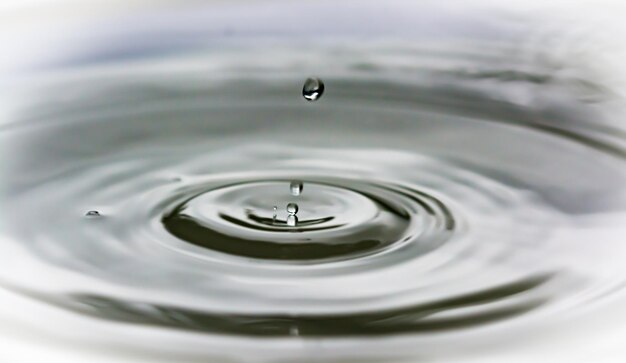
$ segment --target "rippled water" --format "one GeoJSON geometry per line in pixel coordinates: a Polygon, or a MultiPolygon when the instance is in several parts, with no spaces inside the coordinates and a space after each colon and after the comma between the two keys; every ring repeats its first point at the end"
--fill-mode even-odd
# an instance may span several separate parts
{"type": "MultiPolygon", "coordinates": [[[[616,121],[622,101],[584,74],[559,73],[542,65],[520,68],[506,48],[415,49],[401,44],[373,48],[248,50],[173,58],[155,66],[132,63],[85,70],[39,83],[23,95],[16,117],[0,126],[4,164],[2,192],[3,236],[0,281],[3,288],[68,311],[82,319],[123,323],[122,328],[148,327],[150,332],[186,332],[174,338],[178,349],[228,357],[261,354],[264,358],[375,359],[434,357],[506,337],[535,334],[545,327],[584,312],[620,293],[625,278],[626,193],[625,134],[616,121]],[[324,59],[325,95],[315,103],[302,99],[302,85],[312,68],[306,59],[324,59]],[[297,203],[297,223],[289,221],[288,203],[297,203]]],[[[91,339],[109,341],[110,333],[94,328],[91,339]]],[[[145,335],[135,344],[168,341],[162,337],[145,335]]]]}

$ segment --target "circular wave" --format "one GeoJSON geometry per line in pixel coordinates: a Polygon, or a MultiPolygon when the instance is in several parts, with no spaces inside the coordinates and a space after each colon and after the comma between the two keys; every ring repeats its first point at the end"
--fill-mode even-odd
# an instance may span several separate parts
{"type": "Polygon", "coordinates": [[[532,326],[531,321],[546,320],[612,294],[622,282],[624,268],[614,256],[626,256],[621,245],[626,197],[626,171],[619,133],[609,140],[597,136],[607,131],[584,122],[590,111],[576,100],[560,101],[558,109],[544,104],[519,106],[519,95],[545,87],[507,74],[507,84],[485,87],[485,77],[449,70],[436,74],[415,72],[415,85],[385,70],[362,77],[349,63],[344,73],[323,78],[326,86],[323,102],[309,103],[300,98],[301,79],[297,77],[240,79],[226,71],[216,79],[199,79],[196,73],[164,79],[124,74],[70,84],[77,96],[64,101],[54,98],[60,92],[52,88],[45,104],[29,107],[22,124],[6,126],[2,131],[15,158],[7,165],[3,207],[8,213],[2,257],[1,285],[20,293],[87,316],[133,324],[229,336],[244,346],[250,342],[239,336],[338,338],[402,334],[416,340],[450,332],[466,341],[472,328],[494,329],[532,326]],[[43,279],[29,279],[24,269],[41,272],[43,279]],[[300,180],[304,187],[294,195],[289,183],[300,180]],[[592,268],[599,258],[605,262],[602,269],[592,268]],[[295,88],[294,105],[287,101],[295,88]]]}
{"type": "MultiPolygon", "coordinates": [[[[307,194],[299,198],[298,225],[288,225],[288,213],[275,213],[272,208],[276,204],[286,206],[293,198],[286,193],[290,181],[250,181],[228,182],[225,186],[205,185],[185,187],[181,195],[186,199],[177,203],[162,218],[163,225],[171,234],[194,245],[238,256],[279,260],[313,261],[320,259],[332,259],[369,254],[403,243],[419,243],[420,235],[444,234],[454,228],[454,219],[444,205],[436,199],[418,191],[404,189],[393,185],[378,185],[354,180],[299,178],[306,181],[307,194]]],[[[423,249],[432,248],[427,241],[423,249]]]]}

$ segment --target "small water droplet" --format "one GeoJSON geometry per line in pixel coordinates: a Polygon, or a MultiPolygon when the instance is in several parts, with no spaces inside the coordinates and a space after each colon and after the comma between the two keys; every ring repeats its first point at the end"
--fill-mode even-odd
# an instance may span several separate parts
{"type": "Polygon", "coordinates": [[[305,82],[302,90],[302,94],[305,99],[309,101],[316,101],[323,95],[325,86],[321,79],[317,78],[307,78],[305,82]]]}
{"type": "Polygon", "coordinates": [[[291,327],[290,328],[290,335],[295,336],[299,336],[299,330],[298,326],[293,326],[291,327]]]}
{"type": "Polygon", "coordinates": [[[291,214],[289,215],[288,216],[286,222],[287,225],[293,227],[297,225],[298,219],[296,215],[295,214],[291,214]]]}
{"type": "Polygon", "coordinates": [[[97,211],[95,210],[91,210],[87,212],[86,213],[85,215],[89,217],[98,217],[102,215],[97,211]]]}
{"type": "Polygon", "coordinates": [[[278,207],[277,206],[273,206],[273,218],[272,223],[275,223],[276,222],[277,214],[278,207]]]}
{"type": "Polygon", "coordinates": [[[301,194],[303,189],[303,183],[300,181],[292,181],[290,185],[290,191],[293,196],[297,196],[301,194]]]}
{"type": "Polygon", "coordinates": [[[299,208],[297,204],[295,203],[289,203],[286,208],[287,212],[291,215],[293,215],[297,214],[299,208]]]}

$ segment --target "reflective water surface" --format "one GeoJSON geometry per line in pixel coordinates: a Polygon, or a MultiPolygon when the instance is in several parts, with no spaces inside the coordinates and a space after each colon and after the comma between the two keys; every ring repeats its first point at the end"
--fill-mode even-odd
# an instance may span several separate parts
{"type": "Polygon", "coordinates": [[[480,44],[416,47],[408,43],[356,44],[349,46],[246,48],[171,57],[156,64],[140,61],[66,70],[63,75],[35,82],[20,96],[18,112],[0,125],[2,155],[2,231],[0,284],[5,292],[50,309],[49,325],[48,331],[71,340],[89,332],[86,347],[109,345],[121,356],[140,356],[157,350],[163,359],[198,361],[290,361],[431,361],[487,353],[503,340],[508,343],[555,328],[581,315],[602,316],[603,304],[621,297],[626,274],[626,141],[619,93],[565,62],[557,67],[539,62],[521,65],[511,45],[480,44]],[[302,80],[323,70],[322,102],[303,100],[302,80]],[[55,333],[73,325],[72,332],[55,333]]]}

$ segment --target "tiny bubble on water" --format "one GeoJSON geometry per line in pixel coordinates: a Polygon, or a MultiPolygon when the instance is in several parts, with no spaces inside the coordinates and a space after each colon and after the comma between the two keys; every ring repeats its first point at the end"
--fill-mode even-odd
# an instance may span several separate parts
{"type": "Polygon", "coordinates": [[[299,208],[297,204],[295,203],[289,203],[286,208],[287,212],[291,215],[295,215],[298,211],[299,208]]]}
{"type": "Polygon", "coordinates": [[[309,101],[316,101],[323,95],[325,86],[321,79],[317,78],[307,78],[305,82],[302,90],[302,94],[305,99],[309,101]]]}
{"type": "Polygon", "coordinates": [[[94,210],[87,211],[85,215],[89,217],[96,217],[100,216],[100,213],[98,211],[94,210]]]}
{"type": "Polygon", "coordinates": [[[303,183],[300,181],[292,181],[290,185],[290,191],[293,196],[297,196],[301,194],[303,189],[303,183]]]}
{"type": "Polygon", "coordinates": [[[286,222],[288,226],[289,226],[293,227],[297,225],[298,219],[295,215],[296,214],[290,214],[287,218],[286,222]]]}

